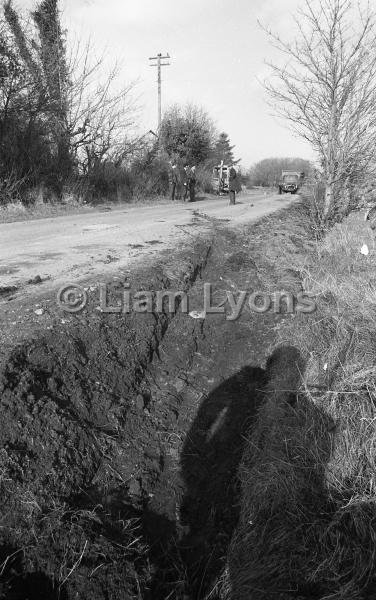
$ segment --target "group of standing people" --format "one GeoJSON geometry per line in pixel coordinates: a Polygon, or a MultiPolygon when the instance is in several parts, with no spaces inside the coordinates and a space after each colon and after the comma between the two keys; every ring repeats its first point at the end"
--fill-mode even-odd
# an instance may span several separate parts
{"type": "MultiPolygon", "coordinates": [[[[196,166],[186,166],[182,169],[180,169],[177,164],[171,164],[171,197],[172,201],[182,199],[191,202],[195,201],[195,195],[197,179],[196,176],[196,166]]],[[[236,194],[241,191],[241,182],[236,170],[232,164],[229,171],[228,187],[229,195],[229,204],[234,206],[236,194]]]]}
{"type": "Polygon", "coordinates": [[[187,164],[181,171],[176,164],[172,164],[171,169],[171,200],[180,199],[191,202],[195,201],[195,194],[197,178],[196,177],[196,166],[189,167],[187,164]]]}

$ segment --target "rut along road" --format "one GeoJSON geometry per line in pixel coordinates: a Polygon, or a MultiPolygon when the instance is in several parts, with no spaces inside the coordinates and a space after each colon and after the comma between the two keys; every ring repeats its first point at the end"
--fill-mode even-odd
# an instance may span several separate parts
{"type": "Polygon", "coordinates": [[[221,219],[230,226],[237,226],[253,221],[295,201],[298,197],[271,195],[250,192],[239,195],[235,206],[229,206],[227,197],[210,197],[191,203],[168,203],[155,206],[128,206],[117,207],[105,212],[101,211],[42,219],[0,224],[0,287],[9,286],[22,287],[38,275],[45,282],[37,288],[41,291],[69,281],[93,277],[100,274],[113,272],[127,266],[135,258],[151,258],[160,250],[173,247],[210,226],[211,219],[221,219]]]}

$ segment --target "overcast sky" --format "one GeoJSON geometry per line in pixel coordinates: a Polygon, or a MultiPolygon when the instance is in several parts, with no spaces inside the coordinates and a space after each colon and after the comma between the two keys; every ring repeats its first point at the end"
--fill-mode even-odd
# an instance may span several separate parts
{"type": "MultiPolygon", "coordinates": [[[[125,81],[138,79],[137,91],[142,109],[140,113],[141,130],[155,129],[157,121],[157,104],[156,69],[149,66],[148,57],[161,52],[171,54],[171,65],[163,69],[162,103],[164,108],[170,104],[192,102],[203,106],[215,121],[218,129],[228,133],[232,143],[236,145],[235,153],[245,167],[263,158],[273,156],[299,156],[311,159],[312,153],[308,145],[295,137],[274,117],[265,102],[264,92],[257,80],[266,78],[267,70],[263,61],[273,58],[274,52],[256,21],[261,20],[264,24],[281,33],[290,33],[293,15],[301,0],[196,0],[71,0],[61,0],[64,21],[69,30],[86,39],[90,35],[94,46],[99,53],[105,48],[109,58],[123,60],[122,72],[125,81]]],[[[29,8],[35,5],[35,0],[15,0],[16,7],[29,8]]]]}

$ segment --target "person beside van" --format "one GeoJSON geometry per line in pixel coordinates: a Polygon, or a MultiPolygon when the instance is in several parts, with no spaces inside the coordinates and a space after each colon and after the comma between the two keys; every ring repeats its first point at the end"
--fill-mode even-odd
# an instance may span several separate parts
{"type": "Polygon", "coordinates": [[[241,191],[241,187],[240,178],[236,170],[233,165],[230,167],[229,174],[229,204],[231,205],[235,205],[236,192],[237,193],[241,191]]]}

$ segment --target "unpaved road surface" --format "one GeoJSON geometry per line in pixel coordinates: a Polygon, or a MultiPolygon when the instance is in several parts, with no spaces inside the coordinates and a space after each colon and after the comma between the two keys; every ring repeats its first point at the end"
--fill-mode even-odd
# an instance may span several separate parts
{"type": "Polygon", "coordinates": [[[39,276],[43,283],[38,285],[39,293],[73,280],[89,279],[104,273],[114,273],[136,259],[153,258],[158,251],[175,246],[197,233],[197,228],[207,229],[213,219],[219,219],[235,226],[253,221],[274,211],[292,200],[291,196],[268,196],[258,193],[244,193],[238,197],[238,204],[229,207],[227,197],[212,197],[191,203],[176,203],[154,206],[122,207],[102,212],[98,212],[21,222],[0,224],[0,290],[8,287],[22,288],[23,297],[36,291],[35,286],[27,286],[28,282],[39,276]]]}

